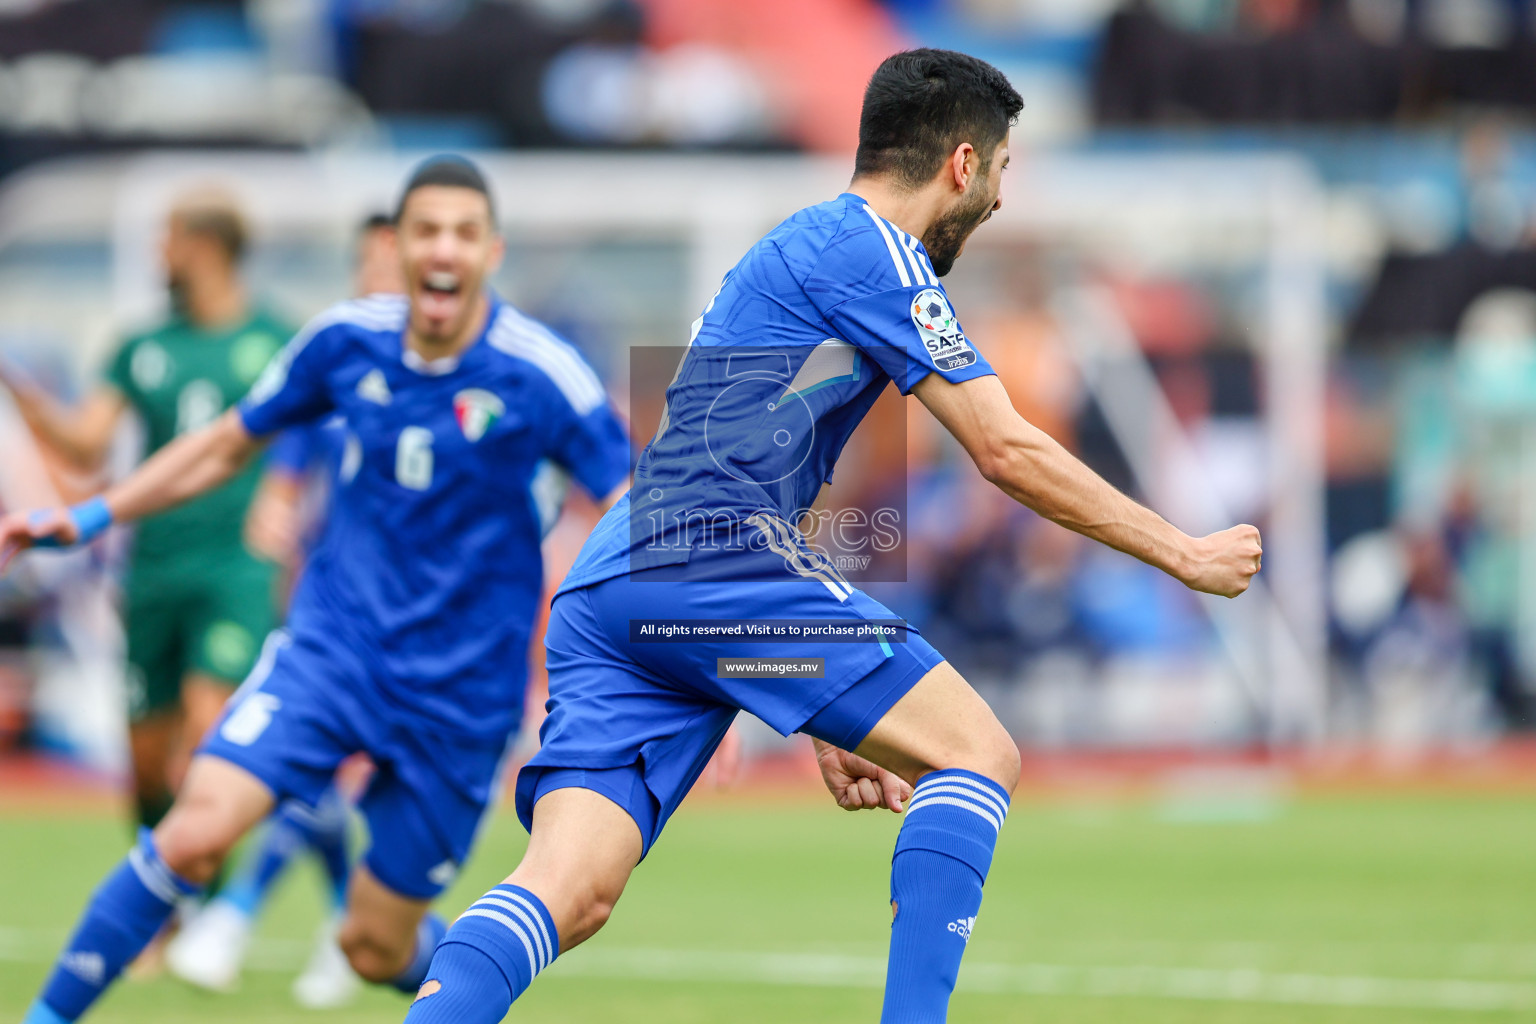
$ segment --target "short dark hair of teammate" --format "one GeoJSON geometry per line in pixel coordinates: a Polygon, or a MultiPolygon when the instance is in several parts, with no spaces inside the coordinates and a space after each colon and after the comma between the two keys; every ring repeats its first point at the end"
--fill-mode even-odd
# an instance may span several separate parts
{"type": "Polygon", "coordinates": [[[353,290],[359,296],[382,293],[402,293],[406,291],[395,235],[395,221],[388,213],[376,212],[366,218],[359,226],[356,237],[353,290]]]}
{"type": "Polygon", "coordinates": [[[444,155],[429,158],[418,166],[402,190],[392,219],[397,225],[402,220],[408,198],[417,189],[428,186],[439,186],[471,189],[484,195],[492,225],[495,225],[495,204],[487,181],[477,166],[466,158],[453,155],[444,155]]]}
{"type": "Polygon", "coordinates": [[[993,150],[1005,138],[1024,101],[998,69],[974,57],[950,50],[916,49],[892,55],[877,68],[866,89],[861,115],[854,176],[887,175],[914,189],[928,183],[959,144],[970,142],[982,157],[984,172],[993,150]]]}

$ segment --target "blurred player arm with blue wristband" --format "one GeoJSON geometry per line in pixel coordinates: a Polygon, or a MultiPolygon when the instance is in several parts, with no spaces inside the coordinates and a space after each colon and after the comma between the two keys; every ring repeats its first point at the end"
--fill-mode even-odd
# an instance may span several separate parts
{"type": "Polygon", "coordinates": [[[121,482],[95,498],[63,510],[35,510],[15,513],[0,520],[0,571],[4,570],[15,555],[29,547],[67,547],[90,542],[115,522],[129,522],[160,512],[185,502],[230,480],[261,450],[262,441],[248,433],[236,411],[231,409],[206,428],[186,435],[167,445],[121,482]]]}

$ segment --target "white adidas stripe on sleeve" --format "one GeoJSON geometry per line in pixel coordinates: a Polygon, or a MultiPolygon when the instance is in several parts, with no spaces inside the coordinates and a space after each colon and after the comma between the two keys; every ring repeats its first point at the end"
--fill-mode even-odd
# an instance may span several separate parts
{"type": "Polygon", "coordinates": [[[912,281],[908,269],[902,257],[898,251],[898,246],[886,224],[872,209],[869,205],[865,204],[863,209],[873,222],[884,239],[885,243],[901,282],[904,287],[911,287],[912,281]]]}
{"type": "Polygon", "coordinates": [[[583,416],[606,402],[606,393],[596,375],[576,351],[536,322],[523,317],[509,307],[505,307],[489,337],[492,344],[507,353],[532,363],[547,375],[578,414],[583,416]]]}
{"type": "Polygon", "coordinates": [[[915,237],[908,235],[906,244],[909,254],[913,260],[916,275],[920,283],[925,275],[929,284],[937,287],[938,281],[925,254],[917,250],[918,241],[915,237]]]}

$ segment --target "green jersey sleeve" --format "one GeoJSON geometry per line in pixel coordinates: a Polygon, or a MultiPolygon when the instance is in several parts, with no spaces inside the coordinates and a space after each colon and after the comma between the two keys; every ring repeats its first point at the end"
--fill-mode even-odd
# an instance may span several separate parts
{"type": "Polygon", "coordinates": [[[106,366],[101,378],[102,382],[118,390],[133,403],[137,403],[136,390],[133,385],[132,374],[132,362],[135,345],[133,339],[122,343],[106,366]]]}

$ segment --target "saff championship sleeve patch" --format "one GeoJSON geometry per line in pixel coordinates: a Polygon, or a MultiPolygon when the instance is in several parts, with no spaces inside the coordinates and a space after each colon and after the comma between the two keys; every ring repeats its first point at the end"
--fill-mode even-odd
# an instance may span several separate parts
{"type": "Polygon", "coordinates": [[[911,308],[912,318],[931,362],[939,371],[955,371],[976,363],[977,354],[967,341],[945,295],[939,290],[930,288],[920,291],[913,300],[911,308]]]}

